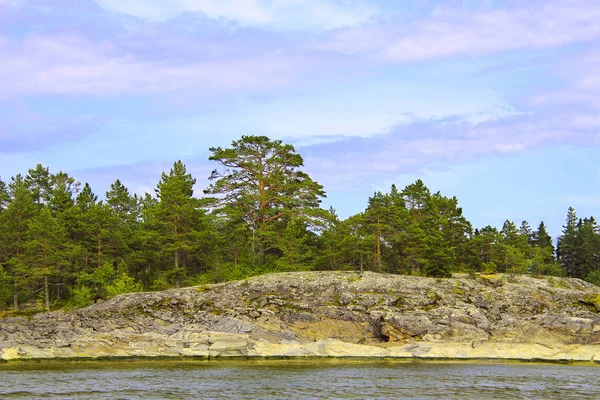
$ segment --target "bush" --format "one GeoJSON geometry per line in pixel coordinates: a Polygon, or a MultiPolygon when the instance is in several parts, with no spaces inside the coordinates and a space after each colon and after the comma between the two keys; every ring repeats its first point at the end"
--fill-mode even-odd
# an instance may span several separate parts
{"type": "Polygon", "coordinates": [[[72,293],[71,305],[77,308],[85,307],[93,303],[94,297],[92,290],[88,287],[84,285],[80,285],[75,288],[72,293]]]}
{"type": "Polygon", "coordinates": [[[260,275],[265,273],[274,272],[274,270],[270,270],[264,266],[253,268],[252,266],[239,263],[240,264],[235,265],[232,263],[220,263],[215,265],[212,269],[208,271],[189,278],[186,283],[193,286],[230,281],[237,280],[242,280],[252,276],[260,275]]]}
{"type": "Polygon", "coordinates": [[[596,270],[589,273],[588,274],[585,279],[587,281],[598,286],[600,286],[600,270],[596,270]]]}
{"type": "Polygon", "coordinates": [[[497,271],[497,265],[492,261],[488,263],[482,263],[482,269],[481,273],[482,275],[486,275],[495,274],[497,271]]]}
{"type": "Polygon", "coordinates": [[[564,277],[566,276],[566,272],[564,268],[562,268],[560,264],[556,262],[551,262],[553,263],[548,263],[543,265],[542,270],[543,275],[548,275],[560,277],[564,277]]]}
{"type": "Polygon", "coordinates": [[[143,285],[140,283],[135,281],[135,279],[129,276],[123,272],[116,278],[112,284],[106,287],[106,291],[109,298],[114,297],[118,295],[126,293],[141,292],[143,289],[143,285]]]}
{"type": "Polygon", "coordinates": [[[116,274],[114,266],[110,263],[106,263],[94,269],[91,273],[84,272],[80,272],[77,277],[78,288],[85,287],[89,290],[92,296],[92,299],[101,298],[106,298],[106,288],[114,279],[116,274]]]}
{"type": "Polygon", "coordinates": [[[4,270],[0,265],[0,308],[2,308],[9,305],[12,300],[13,293],[12,290],[12,285],[10,282],[10,278],[8,274],[4,270]]]}

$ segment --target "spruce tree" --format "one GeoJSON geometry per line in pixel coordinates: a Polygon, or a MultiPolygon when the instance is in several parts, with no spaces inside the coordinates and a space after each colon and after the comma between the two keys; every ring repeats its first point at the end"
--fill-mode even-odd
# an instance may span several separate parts
{"type": "Polygon", "coordinates": [[[569,207],[567,214],[565,225],[563,227],[562,234],[559,238],[559,244],[558,259],[561,265],[569,277],[576,277],[575,261],[577,250],[577,245],[576,241],[577,235],[577,229],[578,222],[575,210],[571,207],[569,207]]]}
{"type": "Polygon", "coordinates": [[[112,210],[122,221],[133,222],[138,218],[138,200],[137,195],[130,195],[129,190],[118,179],[110,185],[110,190],[106,192],[106,202],[112,210]]]}
{"type": "Polygon", "coordinates": [[[533,234],[532,241],[532,245],[540,249],[545,264],[549,264],[555,261],[555,249],[553,244],[552,239],[548,232],[544,222],[542,221],[538,227],[538,228],[533,234]]]}
{"type": "Polygon", "coordinates": [[[573,260],[573,276],[579,278],[585,279],[591,272],[600,269],[600,238],[598,226],[594,218],[590,217],[578,221],[577,230],[575,241],[575,252],[573,260]]]}
{"type": "Polygon", "coordinates": [[[196,181],[187,171],[185,165],[180,161],[176,161],[168,174],[163,172],[155,190],[159,201],[156,205],[155,213],[160,231],[163,235],[164,251],[171,254],[173,262],[172,267],[169,271],[175,285],[179,286],[185,273],[185,252],[191,249],[194,244],[191,239],[195,229],[194,223],[195,219],[195,214],[199,212],[199,203],[193,196],[193,187],[196,181]]]}

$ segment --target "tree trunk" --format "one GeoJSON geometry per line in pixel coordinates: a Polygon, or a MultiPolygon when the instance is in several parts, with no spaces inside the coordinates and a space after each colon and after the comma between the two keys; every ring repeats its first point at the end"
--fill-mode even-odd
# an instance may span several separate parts
{"type": "Polygon", "coordinates": [[[17,284],[15,283],[13,287],[13,303],[14,311],[19,311],[19,298],[17,284]]]}
{"type": "Polygon", "coordinates": [[[391,271],[389,271],[393,274],[397,274],[397,270],[398,270],[396,262],[396,258],[394,257],[391,263],[391,271]]]}
{"type": "Polygon", "coordinates": [[[262,265],[264,264],[265,248],[264,244],[260,237],[258,239],[258,248],[259,264],[262,265]]]}
{"type": "Polygon", "coordinates": [[[59,274],[57,287],[56,292],[56,297],[58,301],[62,300],[63,279],[63,272],[61,267],[59,274]]]}
{"type": "Polygon", "coordinates": [[[381,233],[380,218],[381,217],[377,216],[377,225],[376,246],[376,251],[375,266],[375,270],[378,272],[382,271],[381,270],[381,233]]]}
{"type": "Polygon", "coordinates": [[[146,288],[149,288],[152,280],[151,279],[151,265],[152,264],[148,263],[146,273],[147,271],[146,284],[146,288]]]}
{"type": "Polygon", "coordinates": [[[102,249],[101,241],[98,237],[97,244],[97,267],[99,268],[101,267],[101,263],[102,249]]]}
{"type": "Polygon", "coordinates": [[[174,253],[174,257],[175,275],[175,285],[178,289],[179,287],[179,258],[178,249],[175,249],[174,253]]]}
{"type": "Polygon", "coordinates": [[[363,258],[361,254],[360,261],[360,275],[362,275],[364,270],[363,265],[363,258]]]}
{"type": "Polygon", "coordinates": [[[48,277],[46,274],[45,279],[45,307],[47,311],[50,311],[49,289],[48,277]]]}

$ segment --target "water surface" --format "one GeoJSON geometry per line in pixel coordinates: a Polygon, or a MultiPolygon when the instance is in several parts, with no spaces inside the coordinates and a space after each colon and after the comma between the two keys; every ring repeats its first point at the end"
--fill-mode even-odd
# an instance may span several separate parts
{"type": "Polygon", "coordinates": [[[418,399],[461,399],[600,398],[600,388],[597,384],[600,366],[586,366],[545,364],[409,361],[281,360],[251,361],[182,361],[159,360],[148,362],[35,362],[0,364],[0,399],[22,398],[105,399],[171,399],[192,398],[215,399],[388,399],[395,398],[418,399]]]}

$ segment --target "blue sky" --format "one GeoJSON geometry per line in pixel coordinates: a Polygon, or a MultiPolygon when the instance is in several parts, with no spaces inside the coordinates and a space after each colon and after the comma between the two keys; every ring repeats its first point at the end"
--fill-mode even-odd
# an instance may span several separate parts
{"type": "Polygon", "coordinates": [[[196,192],[200,195],[214,166],[207,160],[210,146],[225,146],[242,135],[263,134],[295,145],[312,177],[324,185],[328,195],[323,205],[335,207],[342,218],[363,210],[373,191],[387,191],[393,182],[402,187],[421,177],[431,190],[457,196],[466,216],[477,227],[500,224],[508,218],[518,223],[525,218],[535,227],[544,219],[553,235],[558,235],[569,205],[581,216],[600,215],[600,5],[597,1],[434,0],[379,1],[369,0],[0,0],[0,177],[5,180],[40,163],[69,173],[102,195],[117,177],[135,193],[152,192],[162,172],[181,158],[198,181],[196,192]]]}

